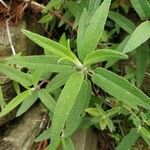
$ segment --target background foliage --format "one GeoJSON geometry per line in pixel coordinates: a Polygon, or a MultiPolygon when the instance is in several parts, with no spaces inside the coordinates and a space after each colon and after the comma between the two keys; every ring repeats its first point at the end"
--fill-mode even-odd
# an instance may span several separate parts
{"type": "Polygon", "coordinates": [[[139,139],[146,147],[150,146],[150,89],[147,89],[148,93],[144,93],[143,87],[146,76],[150,77],[150,72],[149,68],[150,62],[150,49],[149,45],[150,31],[150,0],[130,0],[115,1],[107,0],[86,0],[76,1],[70,0],[66,1],[52,0],[42,9],[42,16],[39,22],[45,26],[47,33],[43,36],[37,34],[26,30],[21,30],[25,35],[34,42],[43,48],[43,55],[22,56],[18,53],[17,55],[6,58],[0,61],[0,72],[6,75],[11,79],[18,83],[25,90],[16,91],[17,96],[5,105],[2,97],[2,92],[0,92],[1,104],[1,110],[0,117],[4,116],[19,105],[18,111],[16,115],[18,117],[27,111],[39,99],[47,109],[49,116],[52,121],[52,125],[34,140],[36,141],[50,139],[49,149],[54,150],[58,147],[60,143],[63,144],[64,149],[75,149],[71,137],[78,128],[95,128],[98,130],[105,130],[115,142],[117,150],[131,149],[139,139]],[[55,33],[57,29],[57,37],[55,33]],[[26,67],[27,71],[23,71],[26,67]],[[52,41],[49,36],[53,38],[52,41]]]}

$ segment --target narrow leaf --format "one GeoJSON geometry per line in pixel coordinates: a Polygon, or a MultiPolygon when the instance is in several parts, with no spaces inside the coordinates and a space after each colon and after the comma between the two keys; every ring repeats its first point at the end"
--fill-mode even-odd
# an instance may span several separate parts
{"type": "Polygon", "coordinates": [[[64,63],[64,64],[60,62],[59,64],[58,61],[58,57],[52,56],[46,56],[40,55],[42,56],[30,56],[14,57],[10,57],[6,59],[9,62],[13,64],[16,64],[22,67],[26,67],[30,69],[36,70],[40,70],[42,72],[60,72],[65,69],[69,69],[68,70],[72,68],[72,66],[64,63]]]}
{"type": "Polygon", "coordinates": [[[150,1],[148,0],[131,0],[131,3],[134,8],[138,14],[140,16],[141,20],[148,19],[150,16],[150,1]]]}
{"type": "Polygon", "coordinates": [[[75,147],[71,138],[64,138],[66,139],[62,139],[63,150],[75,150],[75,147]]]}
{"type": "MultiPolygon", "coordinates": [[[[122,52],[123,52],[123,50],[127,43],[130,38],[129,34],[117,47],[115,50],[115,51],[122,52]]],[[[116,59],[113,59],[109,60],[105,66],[105,68],[109,68],[111,66],[116,63],[116,59]]]]}
{"type": "Polygon", "coordinates": [[[34,104],[38,97],[37,91],[34,91],[31,93],[32,94],[26,97],[18,110],[16,115],[17,117],[21,115],[25,112],[34,104]]]}
{"type": "Polygon", "coordinates": [[[35,33],[29,32],[31,31],[23,30],[21,31],[29,38],[37,44],[43,48],[50,51],[52,53],[62,58],[63,59],[67,59],[75,63],[79,61],[78,60],[77,58],[69,49],[62,45],[56,42],[42,36],[35,33]]]}
{"type": "Polygon", "coordinates": [[[135,30],[136,26],[133,24],[135,23],[133,23],[128,19],[118,13],[111,11],[110,10],[108,17],[112,20],[122,28],[128,33],[130,34],[131,33],[135,30]]]}
{"type": "Polygon", "coordinates": [[[38,95],[43,104],[51,111],[54,112],[55,107],[56,103],[56,102],[53,98],[47,91],[48,90],[42,89],[38,92],[38,95]]]}
{"type": "MultiPolygon", "coordinates": [[[[77,45],[79,57],[82,61],[85,58],[88,53],[96,49],[98,43],[102,35],[103,29],[104,31],[104,25],[105,25],[108,14],[111,1],[112,0],[104,0],[103,2],[96,11],[92,17],[88,26],[87,27],[85,32],[83,36],[81,36],[79,40],[78,39],[79,43],[78,41],[77,45]],[[82,37],[84,38],[81,39],[81,37],[82,37]]],[[[80,30],[79,31],[80,33],[80,30]]]]}
{"type": "Polygon", "coordinates": [[[0,118],[1,117],[5,115],[11,111],[15,108],[27,98],[31,93],[31,92],[32,91],[28,90],[26,91],[25,91],[17,96],[8,103],[4,108],[0,114],[0,118]]]}
{"type": "Polygon", "coordinates": [[[148,66],[149,60],[149,52],[150,50],[148,46],[148,43],[145,43],[139,47],[136,51],[136,72],[137,70],[136,75],[137,85],[139,88],[142,83],[145,75],[146,70],[148,66]],[[143,59],[144,57],[144,61],[143,59]]]}
{"type": "Polygon", "coordinates": [[[48,92],[52,92],[57,89],[64,85],[68,79],[70,75],[71,75],[76,72],[74,71],[76,70],[69,70],[67,69],[63,71],[57,75],[50,81],[46,87],[46,89],[48,92]]]}
{"type": "Polygon", "coordinates": [[[142,23],[135,29],[136,30],[132,33],[131,37],[128,42],[126,46],[125,47],[123,52],[125,53],[130,52],[138,47],[143,43],[149,39],[150,37],[150,21],[146,21],[142,23]]]}
{"type": "Polygon", "coordinates": [[[83,80],[83,75],[79,73],[76,73],[71,76],[70,76],[63,89],[56,104],[55,110],[53,116],[52,124],[51,129],[51,141],[50,148],[51,150],[55,150],[57,147],[60,141],[60,135],[64,129],[65,123],[67,120],[74,104],[77,96],[81,88],[83,80]]]}
{"type": "Polygon", "coordinates": [[[120,144],[117,146],[116,150],[127,150],[131,149],[133,145],[134,145],[137,140],[139,136],[138,132],[136,128],[132,128],[128,134],[124,137],[123,138],[120,144]]]}
{"type": "Polygon", "coordinates": [[[78,128],[83,118],[82,117],[83,115],[81,114],[85,111],[83,110],[88,107],[91,97],[91,90],[90,83],[89,83],[86,81],[84,81],[81,88],[80,92],[79,92],[74,105],[71,111],[67,121],[66,124],[66,126],[64,132],[64,136],[65,138],[71,136],[78,128]]]}
{"type": "Polygon", "coordinates": [[[117,59],[115,60],[123,59],[127,59],[128,57],[128,56],[120,52],[119,52],[112,50],[106,49],[103,49],[99,50],[93,51],[88,54],[84,60],[84,65],[90,65],[96,63],[100,62],[99,63],[103,61],[107,61],[113,59],[111,60],[117,59]]]}
{"type": "Polygon", "coordinates": [[[131,107],[131,108],[136,109],[136,107],[134,107],[138,105],[147,109],[150,109],[150,98],[145,95],[145,94],[132,84],[126,80],[122,77],[119,76],[114,73],[103,68],[97,68],[93,74],[92,78],[93,82],[103,89],[105,91],[116,98],[116,99],[121,101],[125,103],[131,107]]]}
{"type": "Polygon", "coordinates": [[[87,26],[87,22],[88,14],[87,9],[83,9],[83,11],[80,18],[78,30],[77,35],[77,44],[78,54],[80,58],[81,56],[80,57],[81,54],[79,53],[82,53],[82,49],[84,49],[82,47],[83,41],[85,34],[87,26]]]}
{"type": "Polygon", "coordinates": [[[34,141],[37,142],[43,141],[49,139],[50,139],[50,133],[51,129],[49,127],[48,129],[42,132],[34,141]]]}
{"type": "Polygon", "coordinates": [[[7,106],[6,105],[3,95],[2,86],[0,86],[0,108],[3,109],[5,107],[3,106],[7,106]]]}
{"type": "Polygon", "coordinates": [[[20,83],[21,84],[26,87],[32,85],[32,81],[31,83],[32,80],[30,75],[22,72],[18,70],[13,67],[9,66],[5,64],[1,64],[0,62],[0,72],[4,74],[11,79],[15,81],[20,83]]]}

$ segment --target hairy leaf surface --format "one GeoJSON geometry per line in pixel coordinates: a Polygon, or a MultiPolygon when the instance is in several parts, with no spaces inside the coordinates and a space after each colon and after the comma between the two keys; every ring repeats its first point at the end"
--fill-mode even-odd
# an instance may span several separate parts
{"type": "Polygon", "coordinates": [[[73,142],[71,138],[65,138],[63,139],[62,140],[63,150],[75,150],[75,147],[73,142]]]}
{"type": "Polygon", "coordinates": [[[69,116],[73,106],[76,100],[78,94],[81,88],[83,81],[83,75],[79,73],[74,73],[76,74],[71,75],[65,85],[60,95],[56,104],[55,110],[53,116],[51,130],[51,141],[50,148],[51,150],[55,150],[57,147],[60,141],[60,135],[63,131],[65,124],[69,116]]]}
{"type": "Polygon", "coordinates": [[[93,82],[103,89],[105,91],[119,100],[127,104],[128,105],[132,108],[136,109],[135,105],[136,106],[140,106],[146,108],[146,109],[150,109],[150,98],[145,95],[145,94],[132,84],[126,80],[124,78],[117,75],[116,74],[109,71],[103,68],[97,68],[93,74],[92,78],[93,82]]]}
{"type": "Polygon", "coordinates": [[[34,104],[38,97],[38,94],[36,90],[32,92],[30,96],[29,94],[29,96],[25,98],[17,112],[16,117],[17,115],[17,117],[21,115],[25,112],[34,104]]]}
{"type": "Polygon", "coordinates": [[[84,60],[84,65],[92,65],[92,64],[104,61],[112,60],[116,59],[115,60],[123,59],[127,59],[128,57],[127,55],[123,54],[123,53],[108,49],[102,49],[94,51],[93,51],[88,54],[84,60]]]}
{"type": "Polygon", "coordinates": [[[85,108],[87,108],[89,104],[91,96],[91,90],[90,83],[89,83],[85,80],[82,85],[80,92],[79,92],[74,105],[72,109],[70,114],[66,123],[66,127],[64,131],[64,137],[68,137],[72,135],[78,128],[83,118],[82,117],[83,115],[82,114],[85,108]]]}
{"type": "Polygon", "coordinates": [[[11,79],[18,82],[24,86],[26,87],[32,85],[32,80],[30,75],[22,72],[18,70],[13,67],[9,66],[5,64],[1,64],[0,62],[0,72],[4,74],[11,79]]]}
{"type": "Polygon", "coordinates": [[[139,136],[138,132],[136,128],[132,128],[128,134],[124,137],[123,138],[121,142],[117,147],[116,150],[120,150],[131,149],[132,147],[135,143],[139,136]]]}
{"type": "Polygon", "coordinates": [[[1,117],[5,115],[11,111],[15,108],[27,98],[31,93],[31,92],[32,91],[28,90],[26,91],[25,91],[17,96],[8,103],[4,108],[0,114],[0,118],[1,117]]]}
{"type": "Polygon", "coordinates": [[[56,103],[56,102],[53,98],[47,91],[48,90],[42,89],[38,92],[38,95],[43,104],[51,111],[54,112],[55,107],[56,103]]]}
{"type": "Polygon", "coordinates": [[[56,56],[60,56],[63,59],[67,59],[75,63],[79,61],[78,60],[76,56],[75,57],[74,53],[71,52],[71,50],[64,46],[54,41],[44,37],[35,33],[29,32],[31,31],[23,30],[21,31],[29,38],[37,44],[43,48],[50,51],[52,53],[56,55],[56,56]]]}
{"type": "Polygon", "coordinates": [[[136,78],[138,87],[142,84],[145,74],[146,70],[148,66],[149,60],[150,49],[149,48],[148,43],[145,43],[142,45],[138,48],[137,47],[136,54],[136,78]]]}
{"type": "Polygon", "coordinates": [[[131,35],[131,37],[127,43],[127,45],[125,47],[123,52],[125,53],[130,52],[138,47],[143,43],[149,39],[150,37],[150,21],[146,21],[142,23],[134,30],[134,31],[131,35]]]}
{"type": "Polygon", "coordinates": [[[133,24],[135,23],[133,23],[128,19],[118,13],[111,11],[110,10],[108,17],[112,20],[122,28],[128,33],[130,34],[131,33],[135,30],[136,26],[133,24]]]}
{"type": "Polygon", "coordinates": [[[82,17],[81,17],[79,27],[79,31],[77,39],[77,45],[79,57],[82,61],[85,58],[88,53],[96,49],[98,43],[102,35],[102,33],[104,29],[104,25],[105,25],[109,10],[111,0],[104,0],[103,2],[96,11],[93,15],[90,21],[90,22],[87,27],[86,26],[86,19],[85,17],[87,16],[85,10],[83,13],[82,17]],[[83,33],[80,35],[81,30],[83,33]],[[82,19],[84,19],[85,21],[81,20],[82,19]],[[83,28],[87,28],[86,29],[86,32],[85,29],[83,28]],[[81,25],[81,29],[80,27],[81,25]]]}
{"type": "Polygon", "coordinates": [[[65,69],[69,70],[73,68],[72,64],[68,65],[68,63],[67,62],[63,62],[59,61],[58,57],[52,56],[44,56],[40,55],[42,56],[30,56],[14,57],[10,57],[6,59],[9,62],[13,64],[16,64],[22,67],[26,67],[30,69],[39,70],[41,72],[60,72],[64,70],[65,69]]]}
{"type": "Polygon", "coordinates": [[[60,73],[53,78],[48,84],[46,88],[47,91],[50,92],[51,92],[59,88],[65,84],[69,77],[70,76],[74,73],[76,72],[76,71],[72,69],[72,70],[65,69],[65,70],[60,73]]]}
{"type": "Polygon", "coordinates": [[[150,1],[148,0],[131,0],[131,3],[134,8],[142,20],[147,19],[150,17],[150,1]]]}

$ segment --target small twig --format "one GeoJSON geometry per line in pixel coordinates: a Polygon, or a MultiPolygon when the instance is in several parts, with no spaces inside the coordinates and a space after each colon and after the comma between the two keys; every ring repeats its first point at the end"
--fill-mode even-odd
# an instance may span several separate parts
{"type": "Polygon", "coordinates": [[[16,52],[12,42],[10,31],[9,26],[9,22],[12,17],[12,16],[6,20],[6,29],[8,37],[9,42],[13,55],[16,55],[16,52]]]}
{"type": "Polygon", "coordinates": [[[0,0],[0,3],[4,4],[2,5],[5,6],[7,9],[8,7],[8,5],[2,0],[0,0]]]}

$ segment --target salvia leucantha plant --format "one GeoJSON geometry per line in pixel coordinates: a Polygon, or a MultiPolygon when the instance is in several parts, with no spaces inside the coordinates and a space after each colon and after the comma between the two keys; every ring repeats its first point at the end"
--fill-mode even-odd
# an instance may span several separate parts
{"type": "Polygon", "coordinates": [[[150,36],[150,23],[147,19],[137,26],[132,23],[131,21],[117,13],[109,10],[110,8],[111,0],[104,0],[103,2],[99,3],[95,0],[94,3],[99,5],[90,5],[94,7],[94,12],[88,8],[84,7],[77,23],[77,37],[76,41],[77,45],[77,49],[74,53],[71,49],[69,40],[61,40],[64,42],[57,42],[32,32],[25,30],[21,31],[30,39],[44,49],[45,55],[22,56],[18,55],[9,57],[0,62],[0,72],[6,75],[11,79],[22,85],[26,90],[23,92],[17,92],[17,96],[2,108],[0,115],[0,117],[4,116],[15,108],[20,105],[16,116],[20,116],[30,108],[35,102],[39,98],[48,110],[52,122],[51,126],[34,140],[38,141],[50,139],[50,144],[47,149],[56,150],[60,143],[63,145],[64,149],[75,149],[71,138],[76,130],[85,126],[94,126],[100,130],[104,130],[107,129],[112,134],[117,130],[113,118],[120,115],[128,117],[132,125],[131,129],[118,145],[116,150],[130,149],[140,136],[149,147],[150,145],[150,133],[149,129],[150,123],[150,98],[141,91],[138,87],[141,83],[144,77],[145,69],[148,63],[144,63],[144,59],[150,60],[150,57],[147,57],[150,52],[147,39],[148,40],[150,36]],[[118,47],[114,49],[110,47],[104,48],[96,48],[103,35],[107,17],[112,20],[127,32],[129,34],[118,47]],[[138,61],[142,60],[140,66],[137,76],[137,84],[131,83],[125,78],[118,75],[111,69],[112,65],[119,60],[127,60],[130,53],[135,52],[136,49],[138,61]],[[28,68],[28,73],[23,72],[21,68],[28,68]],[[47,83],[46,87],[42,88],[42,83],[47,83]],[[105,96],[100,95],[100,91],[105,92],[105,96]],[[55,75],[50,81],[49,78],[52,74],[55,75]],[[138,51],[139,47],[144,51],[138,51]],[[58,96],[52,96],[57,92],[58,96]]]}

